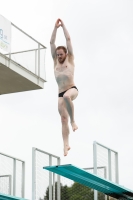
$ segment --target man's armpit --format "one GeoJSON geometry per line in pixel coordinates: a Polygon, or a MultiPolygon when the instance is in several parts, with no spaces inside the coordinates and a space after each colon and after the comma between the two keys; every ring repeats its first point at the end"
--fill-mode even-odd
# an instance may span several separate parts
{"type": "Polygon", "coordinates": [[[74,60],[74,55],[70,54],[68,54],[68,58],[69,62],[73,62],[74,60]]]}
{"type": "Polygon", "coordinates": [[[54,65],[55,67],[57,64],[57,59],[56,55],[54,59],[53,57],[54,65]]]}

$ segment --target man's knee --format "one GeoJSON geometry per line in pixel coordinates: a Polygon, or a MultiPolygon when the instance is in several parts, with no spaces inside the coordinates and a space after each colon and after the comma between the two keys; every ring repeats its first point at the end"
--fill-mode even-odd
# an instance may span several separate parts
{"type": "Polygon", "coordinates": [[[64,116],[61,116],[61,121],[63,124],[68,123],[68,117],[64,116]]]}
{"type": "Polygon", "coordinates": [[[63,97],[63,98],[65,101],[69,101],[71,99],[69,95],[68,94],[64,94],[63,97]]]}

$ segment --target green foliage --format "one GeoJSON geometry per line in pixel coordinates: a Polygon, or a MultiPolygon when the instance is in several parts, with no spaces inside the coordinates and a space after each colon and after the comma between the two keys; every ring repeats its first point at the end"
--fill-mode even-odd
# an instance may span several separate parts
{"type": "MultiPolygon", "coordinates": [[[[75,182],[70,186],[64,185],[64,187],[61,183],[60,185],[61,189],[61,200],[93,200],[94,198],[94,193],[93,189],[90,188],[76,182],[75,182]]],[[[49,187],[47,187],[45,195],[43,200],[49,200],[49,187]]],[[[98,200],[105,200],[105,195],[101,193],[98,193],[98,200]]],[[[55,200],[57,200],[57,181],[55,184],[55,200]]],[[[53,185],[52,187],[52,194],[53,192],[53,185]]]]}

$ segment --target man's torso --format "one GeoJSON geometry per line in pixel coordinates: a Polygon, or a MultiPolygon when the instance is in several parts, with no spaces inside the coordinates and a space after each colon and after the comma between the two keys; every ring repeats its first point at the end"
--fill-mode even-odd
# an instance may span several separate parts
{"type": "Polygon", "coordinates": [[[55,78],[57,82],[59,90],[59,94],[60,93],[70,88],[75,85],[74,82],[74,65],[73,58],[70,58],[67,54],[67,56],[63,64],[59,63],[58,60],[59,59],[56,59],[54,64],[55,66],[54,65],[54,70],[55,78]]]}

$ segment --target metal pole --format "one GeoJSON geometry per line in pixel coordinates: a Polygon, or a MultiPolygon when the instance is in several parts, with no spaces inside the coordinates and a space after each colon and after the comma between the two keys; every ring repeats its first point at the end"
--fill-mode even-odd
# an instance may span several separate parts
{"type": "Polygon", "coordinates": [[[22,162],[22,198],[26,197],[25,196],[25,162],[22,162]]]}
{"type": "Polygon", "coordinates": [[[116,172],[115,177],[117,185],[119,182],[119,174],[118,161],[118,153],[115,153],[115,168],[116,172]]]}
{"type": "Polygon", "coordinates": [[[35,50],[35,73],[37,76],[37,50],[35,50]]]}
{"type": "Polygon", "coordinates": [[[12,182],[11,175],[9,175],[9,195],[11,195],[12,191],[11,193],[12,189],[12,182]]]}
{"type": "MultiPolygon", "coordinates": [[[[112,174],[111,161],[111,149],[108,149],[108,179],[111,180],[112,180],[112,174]]],[[[110,196],[108,196],[109,200],[110,200],[110,196]]]]}
{"type": "Polygon", "coordinates": [[[10,50],[9,54],[8,67],[10,68],[11,54],[11,43],[10,46],[10,50]]]}
{"type": "Polygon", "coordinates": [[[39,84],[40,72],[40,44],[38,44],[38,86],[39,84]]]}
{"type": "Polygon", "coordinates": [[[108,178],[111,182],[112,178],[111,162],[111,151],[112,150],[108,149],[108,178]]]}
{"type": "MultiPolygon", "coordinates": [[[[107,167],[104,167],[104,178],[107,179],[107,167]]],[[[107,195],[105,195],[105,200],[107,200],[107,195]]]]}
{"type": "MultiPolygon", "coordinates": [[[[60,194],[61,190],[60,192],[61,188],[60,181],[60,177],[61,176],[57,175],[57,200],[60,200],[60,196],[61,196],[60,194]]],[[[57,165],[60,165],[61,161],[61,159],[59,157],[57,160],[57,165]]]]}
{"type": "Polygon", "coordinates": [[[55,173],[53,173],[53,200],[55,200],[55,173]]]}
{"type": "Polygon", "coordinates": [[[13,159],[13,196],[17,195],[16,194],[16,159],[13,159]]]}
{"type": "MultiPolygon", "coordinates": [[[[52,200],[52,172],[49,172],[49,200],[52,200]]],[[[53,165],[52,164],[52,157],[53,156],[49,155],[49,166],[53,165]]]]}
{"type": "Polygon", "coordinates": [[[9,54],[8,65],[9,69],[10,67],[11,55],[11,51],[9,54]]]}
{"type": "Polygon", "coordinates": [[[32,151],[32,200],[35,200],[36,198],[36,166],[35,168],[36,162],[36,150],[33,146],[32,151]]]}
{"type": "MultiPolygon", "coordinates": [[[[46,74],[45,63],[46,51],[44,48],[44,77],[43,77],[46,81],[46,74]]],[[[41,75],[41,77],[42,77],[42,76],[41,75]]]]}
{"type": "MultiPolygon", "coordinates": [[[[97,174],[97,144],[94,140],[93,147],[93,162],[94,170],[94,174],[97,174]]],[[[98,199],[98,195],[97,190],[94,190],[94,200],[97,200],[98,199]]]]}

